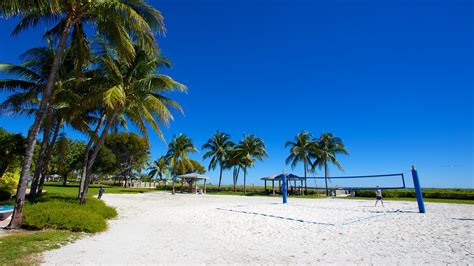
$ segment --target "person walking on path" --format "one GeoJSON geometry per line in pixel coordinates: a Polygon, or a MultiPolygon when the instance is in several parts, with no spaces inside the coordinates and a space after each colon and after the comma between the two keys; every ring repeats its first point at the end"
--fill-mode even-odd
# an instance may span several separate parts
{"type": "Polygon", "coordinates": [[[100,199],[101,199],[101,198],[103,195],[105,191],[105,190],[102,185],[99,189],[98,193],[98,197],[96,198],[100,199]]]}

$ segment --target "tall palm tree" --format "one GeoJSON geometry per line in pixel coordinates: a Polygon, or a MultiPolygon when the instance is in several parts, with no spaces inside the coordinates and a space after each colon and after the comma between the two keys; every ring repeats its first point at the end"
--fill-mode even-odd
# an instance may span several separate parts
{"type": "MultiPolygon", "coordinates": [[[[86,100],[74,84],[78,82],[82,70],[82,66],[76,64],[77,60],[74,58],[78,55],[69,48],[65,55],[64,62],[60,70],[57,78],[54,92],[52,96],[45,115],[43,125],[43,139],[36,164],[31,186],[30,193],[31,198],[35,197],[40,179],[44,180],[52,150],[60,129],[64,122],[76,129],[83,131],[89,119],[81,106],[86,100]],[[50,137],[52,131],[54,131],[51,140],[50,137]]],[[[0,71],[5,73],[12,78],[0,80],[0,89],[13,91],[3,102],[0,107],[3,112],[13,113],[30,116],[38,112],[38,105],[42,90],[46,83],[55,52],[49,41],[49,47],[37,47],[28,50],[19,57],[24,61],[21,65],[5,64],[0,64],[0,71]]],[[[37,192],[41,192],[40,188],[37,192]]]]}
{"type": "Polygon", "coordinates": [[[317,166],[319,169],[324,168],[325,176],[325,180],[326,196],[329,196],[328,184],[328,180],[329,172],[328,164],[331,163],[335,165],[343,172],[343,168],[337,159],[337,154],[349,155],[349,154],[341,138],[335,137],[330,133],[323,133],[317,141],[318,144],[312,149],[311,153],[314,158],[316,158],[312,165],[312,167],[314,170],[317,166]]]}
{"type": "Polygon", "coordinates": [[[264,156],[268,156],[265,145],[262,139],[253,135],[246,135],[239,143],[236,147],[233,153],[233,157],[234,163],[238,165],[243,171],[244,175],[244,193],[246,193],[246,183],[247,169],[253,166],[256,160],[262,161],[264,156]]]}
{"type": "Polygon", "coordinates": [[[194,168],[191,160],[189,157],[189,153],[197,153],[197,150],[192,142],[192,140],[183,134],[178,134],[180,135],[174,137],[168,146],[168,151],[165,156],[168,161],[171,168],[172,182],[172,194],[175,194],[175,185],[176,177],[178,173],[178,169],[185,169],[194,168]]]}
{"type": "Polygon", "coordinates": [[[299,162],[303,162],[304,169],[305,187],[305,193],[307,193],[307,172],[308,168],[311,163],[311,155],[312,157],[311,151],[315,149],[317,142],[313,140],[310,133],[306,131],[302,131],[301,133],[297,134],[294,141],[289,141],[285,143],[285,148],[290,148],[290,153],[286,160],[286,164],[290,164],[293,169],[296,167],[299,162]]]}
{"type": "Polygon", "coordinates": [[[89,43],[86,32],[86,27],[94,27],[93,31],[107,40],[109,45],[113,47],[119,56],[130,62],[135,53],[132,42],[133,39],[145,49],[151,53],[156,52],[157,48],[154,32],[160,32],[164,30],[163,19],[159,12],[144,2],[139,0],[101,1],[80,0],[64,1],[49,1],[45,0],[29,1],[7,0],[2,2],[0,9],[0,16],[7,18],[14,16],[22,17],[12,34],[16,34],[28,28],[36,26],[42,22],[57,22],[55,26],[45,33],[47,37],[54,37],[58,39],[56,52],[46,84],[42,92],[42,97],[33,123],[28,132],[24,157],[16,198],[16,207],[9,228],[19,228],[23,220],[23,210],[27,181],[30,175],[30,171],[35,145],[42,122],[48,106],[67,45],[67,40],[71,36],[71,43],[74,43],[76,52],[81,54],[81,58],[89,58],[88,49],[89,43]]]}
{"type": "Polygon", "coordinates": [[[171,77],[157,73],[157,68],[170,67],[170,62],[164,57],[158,54],[152,55],[136,47],[136,54],[132,61],[128,64],[116,57],[105,47],[101,52],[102,56],[98,60],[98,72],[95,82],[99,89],[103,104],[103,108],[107,118],[99,138],[95,144],[88,159],[85,178],[81,188],[80,204],[85,203],[92,172],[94,162],[109,130],[120,121],[123,127],[127,127],[127,121],[133,123],[144,136],[148,137],[147,123],[164,140],[159,124],[169,126],[169,121],[173,119],[170,109],[176,109],[182,112],[181,106],[175,101],[163,95],[163,94],[175,91],[183,92],[187,90],[186,86],[175,81],[171,77]]]}
{"type": "Polygon", "coordinates": [[[220,171],[218,189],[219,192],[221,188],[221,183],[224,164],[228,157],[231,150],[235,145],[230,139],[230,135],[217,131],[212,138],[207,141],[207,143],[202,146],[202,149],[206,149],[208,150],[203,157],[204,159],[211,158],[208,168],[210,170],[214,170],[219,163],[220,171]]]}
{"type": "Polygon", "coordinates": [[[156,160],[153,163],[148,169],[150,171],[148,175],[151,178],[159,178],[159,180],[163,180],[163,177],[168,175],[169,167],[168,161],[165,156],[161,156],[156,160]]]}

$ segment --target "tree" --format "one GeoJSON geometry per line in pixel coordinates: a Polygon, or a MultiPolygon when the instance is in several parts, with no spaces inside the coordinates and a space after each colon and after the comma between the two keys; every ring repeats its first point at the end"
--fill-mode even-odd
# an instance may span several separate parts
{"type": "Polygon", "coordinates": [[[169,166],[168,161],[165,156],[161,156],[156,160],[152,163],[152,165],[148,167],[149,172],[148,176],[152,179],[157,179],[162,180],[167,178],[162,178],[168,176],[169,172],[169,166]]]}
{"type": "Polygon", "coordinates": [[[243,171],[244,175],[244,193],[246,193],[246,183],[247,169],[253,166],[256,160],[262,161],[264,156],[268,156],[265,145],[262,139],[257,137],[254,135],[246,135],[239,143],[235,148],[233,155],[234,164],[238,165],[243,171]]]}
{"type": "Polygon", "coordinates": [[[27,181],[30,175],[30,171],[35,145],[42,122],[44,114],[47,110],[56,80],[67,45],[68,36],[72,38],[70,42],[75,44],[75,51],[81,54],[81,58],[88,58],[88,41],[86,33],[86,25],[94,28],[94,32],[106,39],[109,45],[113,47],[119,56],[130,63],[135,53],[132,43],[132,38],[146,50],[153,54],[157,49],[156,43],[153,33],[164,30],[162,17],[159,12],[144,2],[139,0],[130,1],[126,0],[118,1],[94,1],[84,0],[62,1],[20,1],[11,0],[3,2],[0,8],[0,17],[23,16],[12,34],[16,34],[23,30],[33,26],[37,26],[40,22],[58,22],[53,28],[46,32],[46,36],[53,36],[58,39],[56,52],[46,84],[42,92],[41,102],[27,137],[24,158],[16,198],[16,207],[9,228],[20,228],[23,220],[23,210],[27,181]]]}
{"type": "Polygon", "coordinates": [[[13,134],[6,131],[0,128],[0,179],[4,175],[6,171],[10,168],[12,164],[14,164],[20,160],[24,150],[24,138],[19,134],[13,134]]]}
{"type": "MultiPolygon", "coordinates": [[[[84,110],[84,103],[88,103],[87,94],[76,85],[83,82],[83,65],[79,65],[77,55],[71,48],[66,50],[62,65],[56,79],[55,89],[52,95],[42,122],[43,138],[33,176],[29,195],[32,200],[37,193],[41,193],[44,179],[48,174],[48,164],[61,127],[66,123],[73,128],[86,132],[87,124],[92,118],[84,110]]],[[[22,65],[0,64],[0,71],[4,72],[11,78],[0,80],[0,89],[12,91],[10,95],[1,104],[0,108],[11,113],[30,116],[38,112],[38,107],[43,89],[46,85],[47,80],[55,54],[50,40],[49,45],[30,49],[20,55],[22,65]]]]}
{"type": "Polygon", "coordinates": [[[311,151],[311,156],[316,158],[312,165],[312,169],[319,168],[319,169],[324,168],[325,176],[325,182],[326,196],[329,196],[328,184],[328,180],[329,172],[328,163],[331,163],[335,165],[343,172],[343,167],[336,158],[337,154],[342,154],[349,155],[349,154],[341,138],[335,137],[330,133],[323,133],[317,141],[317,145],[315,145],[311,151]]]}
{"type": "Polygon", "coordinates": [[[176,176],[179,175],[178,170],[181,169],[188,169],[193,167],[191,160],[189,157],[189,153],[197,153],[197,150],[192,142],[192,140],[183,134],[178,135],[173,137],[172,141],[168,144],[168,151],[165,156],[170,165],[172,178],[172,194],[175,194],[175,186],[176,176]]]}
{"type": "Polygon", "coordinates": [[[66,186],[68,178],[70,174],[80,171],[82,159],[84,154],[86,145],[84,142],[70,139],[65,136],[65,134],[61,134],[58,140],[55,145],[54,149],[54,153],[51,160],[51,167],[52,171],[58,174],[63,177],[63,185],[66,186]]]}
{"type": "Polygon", "coordinates": [[[211,158],[208,168],[209,170],[217,168],[216,167],[219,163],[220,170],[218,190],[220,192],[222,176],[224,165],[224,163],[228,158],[230,152],[235,145],[230,139],[230,135],[217,131],[212,138],[207,141],[207,143],[202,146],[202,149],[206,149],[208,150],[203,157],[204,159],[211,158]]]}
{"type": "Polygon", "coordinates": [[[158,68],[170,66],[170,62],[164,57],[156,54],[150,55],[136,47],[136,55],[130,64],[121,61],[109,49],[103,49],[102,54],[97,60],[98,66],[95,84],[101,92],[100,94],[104,104],[103,108],[106,119],[102,120],[105,126],[96,128],[97,132],[101,128],[100,137],[94,143],[94,147],[88,155],[84,180],[81,184],[80,191],[80,204],[85,204],[93,166],[98,153],[104,142],[107,134],[113,125],[120,123],[122,127],[127,127],[127,121],[133,123],[147,139],[148,133],[146,125],[150,125],[163,140],[160,125],[169,126],[169,121],[173,119],[170,109],[182,110],[177,102],[163,95],[175,91],[183,92],[187,90],[185,86],[175,81],[171,77],[156,73],[158,68]]]}
{"type": "Polygon", "coordinates": [[[143,168],[148,158],[150,145],[147,139],[141,137],[134,133],[126,133],[112,133],[107,136],[103,147],[107,147],[114,154],[116,159],[115,164],[116,174],[125,177],[125,182],[127,182],[127,177],[132,176],[133,171],[137,171],[143,168]]]}
{"type": "Polygon", "coordinates": [[[311,151],[315,149],[317,142],[313,140],[310,133],[306,131],[302,131],[301,133],[297,134],[294,141],[289,141],[285,143],[285,148],[290,148],[290,153],[286,160],[286,164],[290,164],[293,169],[296,167],[299,162],[303,162],[304,169],[305,187],[305,193],[307,193],[307,180],[306,182],[308,168],[311,163],[311,155],[312,157],[311,151]]]}

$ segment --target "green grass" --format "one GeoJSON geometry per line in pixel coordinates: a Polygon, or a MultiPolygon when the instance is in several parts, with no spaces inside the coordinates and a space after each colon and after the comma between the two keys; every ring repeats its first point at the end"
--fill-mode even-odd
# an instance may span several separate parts
{"type": "MultiPolygon", "coordinates": [[[[432,189],[428,188],[423,190],[424,198],[425,202],[445,203],[466,204],[474,204],[474,200],[472,200],[474,194],[474,190],[470,189],[432,189]]],[[[223,195],[246,196],[257,196],[280,197],[282,196],[278,194],[274,195],[264,193],[264,186],[247,186],[247,194],[243,194],[243,186],[236,186],[237,191],[233,193],[233,186],[223,186],[220,192],[217,191],[217,185],[209,185],[207,188],[207,193],[211,195],[223,195]]],[[[413,189],[406,189],[402,190],[398,190],[384,191],[384,196],[385,200],[416,201],[415,194],[413,189]]],[[[310,194],[302,196],[290,195],[289,198],[310,198],[321,199],[326,198],[323,190],[318,191],[317,195],[314,190],[309,190],[310,194]]],[[[374,196],[359,196],[352,198],[346,198],[349,199],[366,199],[373,200],[375,197],[375,193],[374,196]]],[[[159,190],[169,191],[170,187],[159,186],[159,190]]],[[[368,195],[372,195],[373,191],[361,191],[364,193],[368,193],[368,195]]],[[[180,183],[176,187],[178,192],[180,189],[180,183]]]]}
{"type": "MultiPolygon", "coordinates": [[[[474,200],[453,199],[449,199],[429,198],[424,198],[424,202],[441,203],[463,204],[474,204],[474,200]]],[[[415,198],[384,198],[384,201],[411,201],[415,202],[418,200],[415,198]]],[[[372,200],[376,201],[374,197],[350,197],[346,198],[341,198],[343,199],[347,199],[356,200],[361,199],[368,200],[372,200]]]]}
{"type": "MultiPolygon", "coordinates": [[[[79,187],[79,184],[75,183],[71,183],[64,186],[58,182],[46,182],[44,188],[47,192],[65,195],[73,196],[77,196],[79,187]]],[[[152,191],[156,191],[155,188],[125,188],[118,186],[110,186],[104,185],[105,193],[116,194],[126,194],[143,193],[152,191]]],[[[89,187],[88,194],[89,196],[93,196],[97,195],[100,185],[92,185],[89,187]]]]}
{"type": "Polygon", "coordinates": [[[45,251],[58,248],[62,245],[72,241],[78,237],[77,233],[73,233],[68,231],[44,231],[26,232],[24,231],[19,233],[15,233],[4,237],[0,237],[0,265],[32,264],[36,264],[38,262],[33,259],[34,255],[45,251]]]}

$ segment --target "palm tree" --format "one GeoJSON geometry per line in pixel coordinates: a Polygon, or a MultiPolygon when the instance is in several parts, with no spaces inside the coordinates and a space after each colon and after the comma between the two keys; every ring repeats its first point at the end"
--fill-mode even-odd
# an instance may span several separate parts
{"type": "MultiPolygon", "coordinates": [[[[86,126],[86,122],[90,120],[86,113],[82,112],[82,104],[87,101],[74,84],[81,81],[80,77],[81,67],[75,63],[77,54],[68,49],[65,54],[64,62],[59,72],[54,91],[47,109],[43,124],[43,138],[32,181],[30,192],[30,198],[34,198],[37,192],[41,193],[41,186],[47,173],[48,163],[60,128],[66,123],[78,130],[83,131],[86,126]],[[54,132],[51,140],[49,135],[54,132]]],[[[24,61],[21,65],[4,64],[0,64],[0,70],[13,78],[0,80],[0,89],[15,91],[7,97],[0,106],[3,111],[17,114],[30,116],[37,113],[39,100],[42,90],[46,83],[52,62],[54,58],[54,50],[51,45],[51,40],[48,47],[37,47],[28,50],[19,57],[24,61]]]]}
{"type": "Polygon", "coordinates": [[[207,141],[207,143],[202,146],[202,149],[210,150],[205,153],[203,157],[204,159],[211,158],[208,168],[210,170],[214,170],[219,163],[220,170],[218,190],[219,192],[221,188],[222,172],[223,174],[224,163],[227,159],[229,157],[229,153],[235,144],[230,140],[230,135],[217,131],[212,138],[207,141]]]}
{"type": "Polygon", "coordinates": [[[170,66],[170,62],[164,57],[160,55],[150,55],[137,47],[134,59],[128,64],[113,55],[105,46],[98,60],[97,76],[94,82],[99,89],[103,105],[104,113],[107,118],[99,138],[95,143],[91,153],[88,157],[85,177],[81,189],[80,204],[85,203],[92,172],[94,162],[109,130],[118,123],[123,127],[127,127],[127,121],[133,123],[143,135],[148,136],[147,124],[151,126],[158,135],[164,140],[160,127],[160,123],[166,127],[173,118],[170,109],[176,109],[182,112],[181,106],[175,101],[162,94],[176,91],[183,92],[187,90],[186,86],[175,81],[171,77],[156,73],[158,68],[170,66]]]}
{"type": "Polygon", "coordinates": [[[293,169],[296,167],[299,162],[303,162],[304,169],[305,187],[305,193],[307,193],[307,180],[306,182],[308,166],[311,164],[311,150],[315,150],[314,149],[317,142],[313,140],[310,133],[306,131],[302,131],[301,133],[297,134],[294,141],[289,141],[285,143],[285,148],[290,148],[290,153],[286,160],[286,164],[290,164],[293,169]]]}
{"type": "Polygon", "coordinates": [[[328,164],[331,163],[335,165],[343,172],[343,167],[336,158],[337,154],[342,154],[349,155],[349,154],[341,138],[335,137],[330,133],[322,133],[317,143],[311,151],[311,156],[316,158],[312,165],[313,170],[317,167],[320,169],[324,167],[325,176],[325,180],[326,196],[329,196],[328,185],[328,181],[329,171],[328,164]]]}
{"type": "Polygon", "coordinates": [[[70,35],[76,52],[81,54],[80,58],[85,59],[89,57],[88,50],[89,43],[86,32],[86,25],[94,28],[94,32],[106,39],[120,57],[129,63],[135,54],[132,42],[133,38],[147,51],[154,53],[157,49],[154,33],[164,31],[163,18],[159,12],[144,2],[139,0],[105,1],[76,0],[68,1],[48,1],[44,0],[30,1],[7,0],[2,2],[0,9],[0,16],[8,18],[14,16],[23,16],[12,34],[16,34],[30,27],[36,26],[42,22],[58,22],[55,26],[45,33],[46,37],[54,37],[58,39],[58,44],[45,87],[42,92],[42,97],[33,123],[28,132],[26,140],[25,155],[23,160],[22,167],[16,198],[16,207],[9,228],[20,228],[23,220],[23,210],[27,181],[29,177],[31,164],[37,138],[43,120],[43,116],[48,107],[53,90],[67,45],[67,41],[70,35]]]}
{"type": "Polygon", "coordinates": [[[172,182],[172,194],[175,194],[175,183],[176,177],[178,173],[178,169],[186,169],[193,168],[193,163],[189,157],[189,153],[197,153],[197,150],[192,142],[192,140],[183,134],[178,134],[180,135],[174,137],[168,146],[168,151],[165,156],[168,161],[171,168],[172,182]]]}
{"type": "Polygon", "coordinates": [[[169,171],[169,166],[168,161],[165,156],[162,156],[153,162],[153,164],[147,169],[150,170],[148,176],[153,179],[159,178],[159,180],[163,180],[163,176],[167,176],[169,171]]]}
{"type": "Polygon", "coordinates": [[[255,161],[258,160],[262,161],[264,157],[268,155],[265,149],[265,145],[262,139],[257,137],[254,135],[246,135],[239,143],[234,150],[233,155],[234,164],[238,165],[243,171],[244,175],[244,193],[246,193],[246,181],[247,169],[253,166],[255,161]]]}

